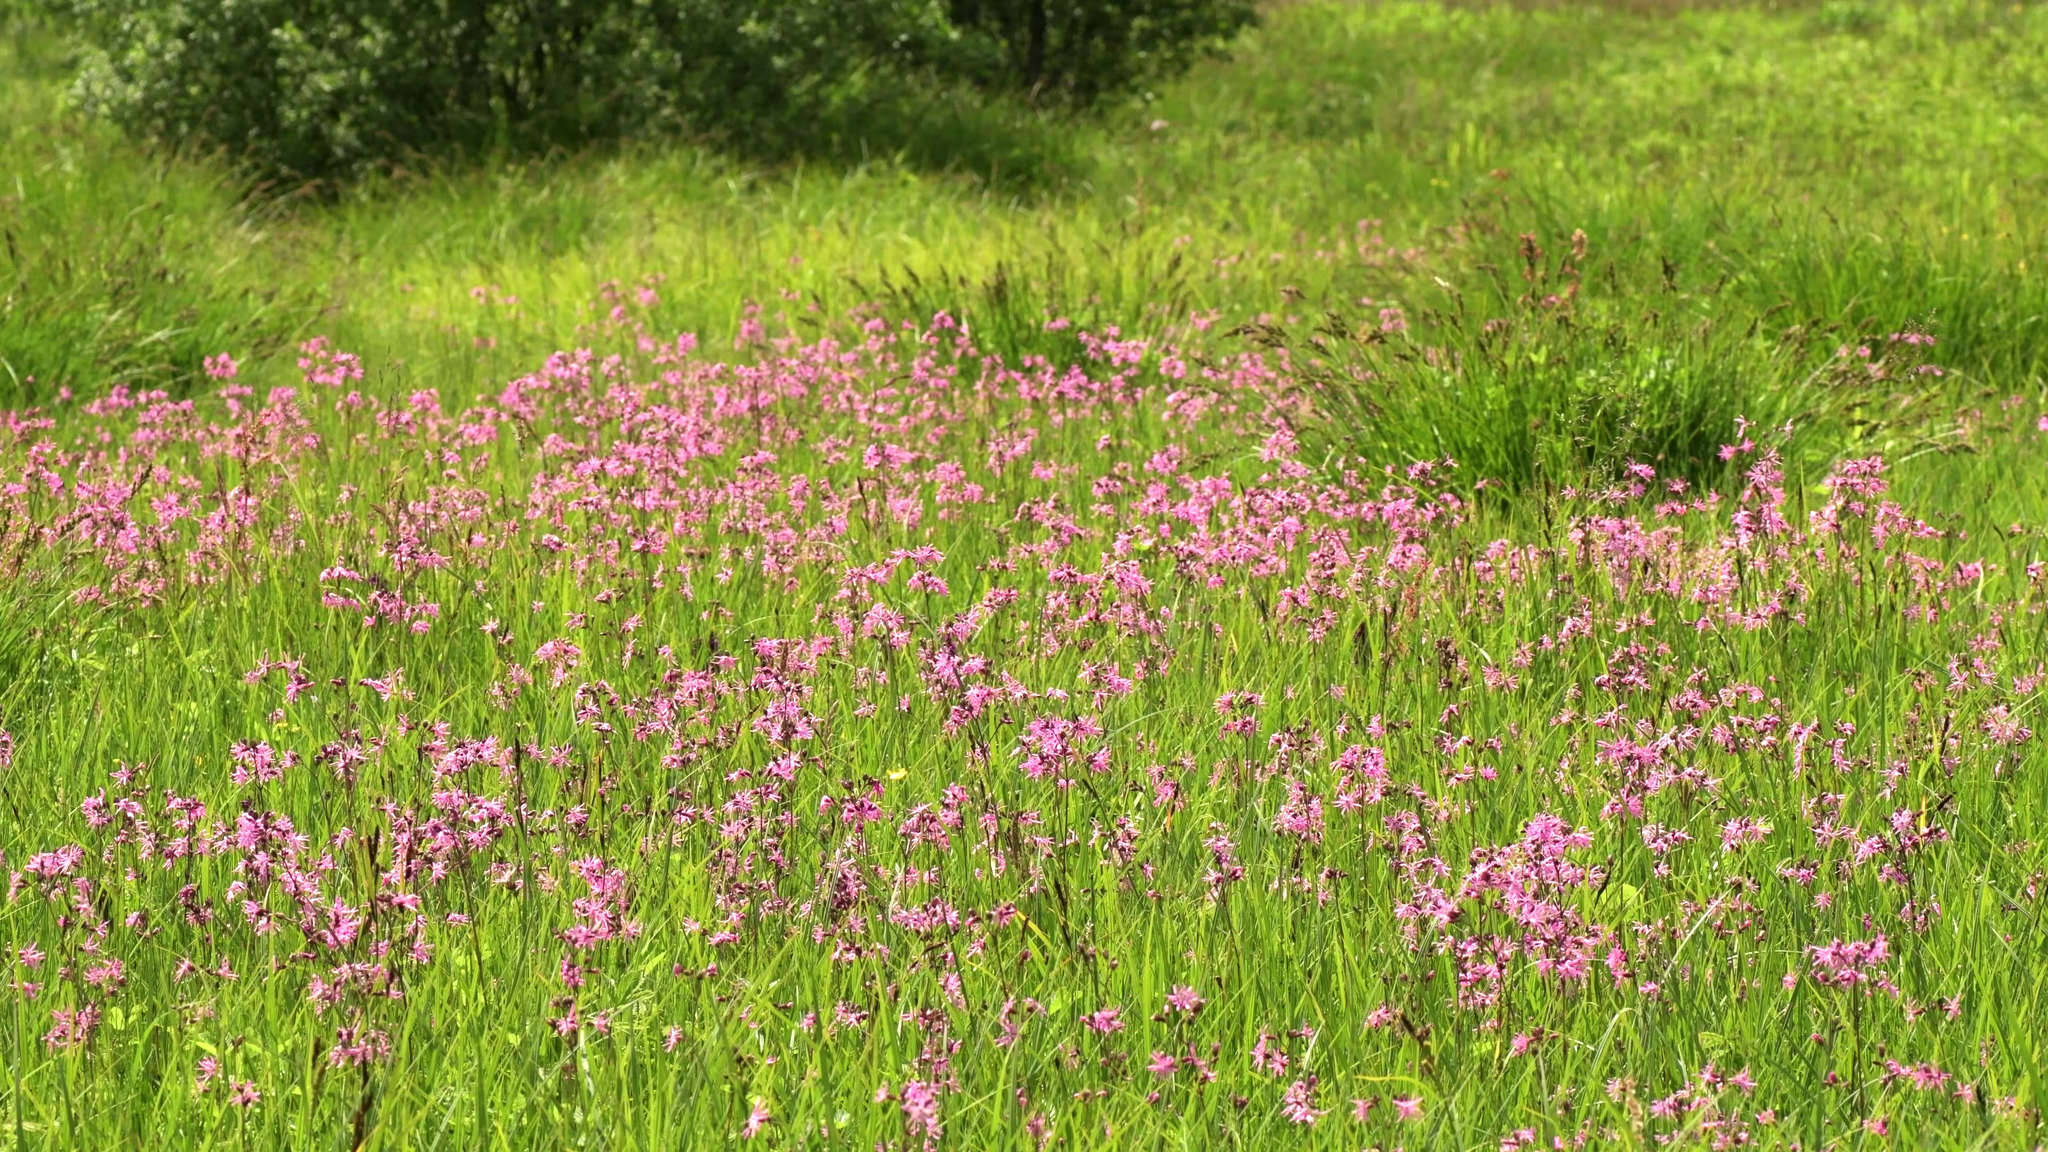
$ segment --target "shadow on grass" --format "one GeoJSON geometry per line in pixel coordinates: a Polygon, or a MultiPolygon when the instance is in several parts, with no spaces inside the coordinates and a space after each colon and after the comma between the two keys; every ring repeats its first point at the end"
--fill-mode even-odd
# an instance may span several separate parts
{"type": "Polygon", "coordinates": [[[796,162],[852,168],[885,161],[917,172],[963,178],[997,194],[1031,198],[1053,193],[1089,177],[1091,161],[1083,145],[1086,120],[1031,109],[1015,101],[954,89],[937,89],[913,82],[884,80],[836,98],[826,106],[797,112],[749,138],[729,134],[711,139],[713,146],[741,160],[776,166],[796,162]]]}
{"type": "Polygon", "coordinates": [[[328,203],[351,193],[402,192],[421,183],[456,184],[516,170],[534,174],[607,162],[620,156],[696,148],[758,176],[771,177],[794,170],[851,172],[880,165],[962,181],[982,192],[1027,202],[1044,199],[1090,179],[1094,163],[1088,152],[1090,117],[1034,109],[1017,100],[926,84],[911,78],[884,77],[733,127],[670,122],[615,135],[534,126],[489,140],[452,140],[425,146],[392,143],[391,156],[358,177],[309,179],[289,174],[247,178],[253,200],[328,203]]]}

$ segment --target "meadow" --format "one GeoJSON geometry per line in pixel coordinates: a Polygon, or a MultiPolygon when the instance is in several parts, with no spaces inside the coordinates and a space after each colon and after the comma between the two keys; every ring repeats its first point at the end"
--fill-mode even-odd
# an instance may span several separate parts
{"type": "Polygon", "coordinates": [[[148,152],[67,109],[64,29],[14,12],[0,40],[0,766],[9,1148],[1579,1148],[2037,1148],[2042,1138],[2048,810],[2035,731],[2048,672],[2048,228],[2048,9],[2028,3],[1805,5],[1277,3],[1232,53],[1134,105],[1078,122],[987,100],[869,93],[795,160],[654,140],[572,155],[429,158],[350,187],[253,185],[217,154],[148,152]]]}

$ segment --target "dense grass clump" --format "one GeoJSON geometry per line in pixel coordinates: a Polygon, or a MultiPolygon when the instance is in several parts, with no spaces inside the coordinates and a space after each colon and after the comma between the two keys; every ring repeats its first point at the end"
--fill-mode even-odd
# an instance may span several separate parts
{"type": "Polygon", "coordinates": [[[220,157],[144,150],[64,109],[71,45],[44,24],[11,28],[0,83],[0,812],[0,1028],[7,1054],[0,1143],[27,1148],[1050,1147],[2035,1147],[2042,1137],[2044,804],[2037,728],[2048,671],[2048,393],[2041,381],[2041,12],[1951,3],[1664,11],[1309,4],[1276,7],[1238,55],[1090,128],[964,95],[912,133],[853,117],[841,150],[765,170],[722,148],[613,151],[389,174],[324,200],[242,182],[220,157]]]}

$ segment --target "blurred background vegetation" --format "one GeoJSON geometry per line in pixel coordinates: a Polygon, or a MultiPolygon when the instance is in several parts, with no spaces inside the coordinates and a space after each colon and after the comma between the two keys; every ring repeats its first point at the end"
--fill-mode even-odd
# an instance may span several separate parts
{"type": "MultiPolygon", "coordinates": [[[[902,93],[1012,93],[1031,104],[1075,109],[1143,90],[1218,48],[1253,19],[1247,0],[607,0],[45,0],[80,33],[85,48],[74,92],[79,105],[153,141],[211,140],[258,175],[285,181],[354,176],[426,154],[530,153],[635,137],[686,135],[768,157],[833,153],[850,125],[875,123],[903,113],[902,93]]],[[[890,126],[908,136],[916,124],[890,126]]]]}

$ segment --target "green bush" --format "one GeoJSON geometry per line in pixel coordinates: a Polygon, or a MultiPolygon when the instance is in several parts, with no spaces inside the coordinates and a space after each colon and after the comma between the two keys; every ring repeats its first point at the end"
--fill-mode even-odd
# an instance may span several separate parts
{"type": "Polygon", "coordinates": [[[149,138],[177,143],[199,139],[225,146],[265,171],[315,176],[343,174],[420,149],[553,146],[665,126],[737,133],[771,121],[910,39],[938,16],[913,0],[785,0],[766,7],[725,0],[84,0],[77,7],[93,45],[76,90],[84,105],[149,138]]]}
{"type": "Polygon", "coordinates": [[[948,12],[956,37],[946,64],[984,87],[1015,89],[1040,99],[1081,106],[1131,91],[1183,70],[1198,57],[1217,48],[1253,21],[1255,9],[1247,0],[950,0],[948,12]]]}
{"type": "Polygon", "coordinates": [[[912,75],[943,83],[1021,90],[1073,106],[1131,90],[1192,60],[1250,19],[1244,0],[1099,0],[1055,6],[1039,0],[812,0],[174,0],[73,0],[91,47],[75,90],[81,104],[154,141],[222,146],[266,174],[317,177],[353,174],[419,150],[564,147],[644,131],[678,130],[759,148],[778,139],[800,141],[818,113],[858,83],[904,84],[912,75]]]}

